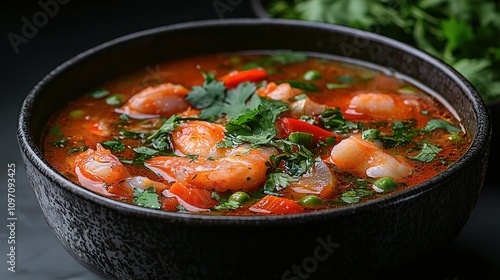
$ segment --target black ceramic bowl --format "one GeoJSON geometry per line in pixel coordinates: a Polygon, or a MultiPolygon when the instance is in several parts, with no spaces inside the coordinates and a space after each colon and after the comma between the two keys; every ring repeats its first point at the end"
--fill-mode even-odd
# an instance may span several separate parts
{"type": "Polygon", "coordinates": [[[28,176],[47,222],[65,248],[82,264],[101,277],[115,279],[349,279],[394,275],[399,271],[411,269],[411,265],[446,247],[457,235],[465,224],[476,204],[484,179],[491,134],[490,115],[479,94],[464,78],[448,66],[430,56],[401,43],[373,34],[334,25],[296,21],[241,19],[197,22],[161,27],[122,37],[89,50],[59,66],[39,82],[27,96],[19,116],[19,143],[28,176]],[[472,146],[460,160],[438,176],[422,184],[383,199],[335,210],[295,215],[264,217],[217,217],[158,211],[121,203],[95,194],[71,182],[49,165],[40,152],[41,132],[50,115],[78,94],[110,77],[141,67],[170,59],[200,54],[246,50],[275,50],[281,49],[320,53],[342,57],[352,62],[361,61],[393,69],[405,77],[409,77],[438,93],[456,110],[473,138],[472,146]]]}

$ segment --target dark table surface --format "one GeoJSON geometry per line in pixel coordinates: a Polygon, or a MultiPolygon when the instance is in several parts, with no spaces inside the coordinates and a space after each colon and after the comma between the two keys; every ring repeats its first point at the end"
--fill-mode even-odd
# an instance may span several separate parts
{"type": "MultiPolygon", "coordinates": [[[[97,278],[78,263],[63,249],[46,224],[25,174],[16,139],[17,115],[23,99],[32,87],[48,72],[66,60],[91,47],[122,35],[154,27],[181,22],[206,19],[219,19],[245,17],[255,17],[249,2],[241,0],[179,1],[108,1],[104,3],[94,1],[42,0],[38,1],[11,1],[0,8],[0,71],[1,101],[0,144],[2,165],[0,195],[0,219],[4,225],[0,226],[0,279],[21,279],[25,280],[62,279],[88,280],[97,278]],[[8,240],[9,234],[7,226],[7,166],[10,162],[16,165],[16,214],[17,220],[15,232],[16,248],[16,273],[8,271],[8,240]],[[36,24],[30,29],[27,22],[36,24]]],[[[447,250],[423,267],[419,279],[461,280],[466,279],[500,279],[500,182],[492,173],[496,171],[491,167],[488,171],[487,179],[476,207],[465,227],[447,250]]]]}

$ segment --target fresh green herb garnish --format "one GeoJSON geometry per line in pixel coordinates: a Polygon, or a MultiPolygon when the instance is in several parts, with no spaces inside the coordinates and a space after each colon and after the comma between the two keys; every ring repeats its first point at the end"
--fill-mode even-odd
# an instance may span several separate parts
{"type": "Polygon", "coordinates": [[[346,120],[343,115],[339,108],[331,108],[326,110],[318,116],[322,124],[325,129],[332,130],[339,133],[348,133],[352,129],[358,128],[358,125],[346,120]]]}
{"type": "Polygon", "coordinates": [[[120,161],[132,164],[143,164],[145,160],[149,159],[155,156],[162,155],[172,155],[169,153],[165,153],[167,152],[157,150],[146,146],[140,146],[133,148],[133,149],[135,153],[133,160],[122,160],[120,161]]]}
{"type": "Polygon", "coordinates": [[[130,118],[128,115],[124,114],[120,114],[119,117],[120,120],[127,122],[131,119],[130,118]]]}
{"type": "Polygon", "coordinates": [[[308,91],[318,91],[318,87],[311,83],[304,82],[300,81],[290,80],[283,80],[285,81],[280,81],[276,83],[278,84],[285,83],[289,83],[291,87],[292,87],[308,91]]]}
{"type": "Polygon", "coordinates": [[[461,129],[456,127],[449,123],[443,120],[439,119],[432,119],[427,123],[425,128],[423,129],[426,131],[432,131],[436,129],[444,129],[448,131],[450,133],[458,133],[462,131],[461,129]]]}
{"type": "Polygon", "coordinates": [[[381,132],[377,129],[367,129],[362,132],[362,139],[365,140],[369,141],[373,141],[380,137],[381,136],[381,132]]]}
{"type": "Polygon", "coordinates": [[[63,135],[62,131],[61,130],[60,126],[56,125],[55,125],[51,127],[50,130],[51,135],[57,137],[62,137],[63,135]]]}
{"type": "Polygon", "coordinates": [[[434,160],[437,155],[442,149],[439,147],[431,144],[425,143],[424,143],[422,148],[420,152],[415,156],[409,156],[408,158],[419,161],[424,162],[430,162],[434,160]]]}
{"type": "Polygon", "coordinates": [[[212,192],[211,195],[211,197],[219,202],[220,204],[214,207],[215,210],[234,210],[239,208],[241,206],[240,205],[237,201],[225,199],[220,197],[216,192],[212,192]]]}
{"type": "Polygon", "coordinates": [[[131,139],[143,139],[145,138],[145,134],[144,133],[130,132],[132,131],[121,130],[120,133],[124,138],[131,139]]]}
{"type": "Polygon", "coordinates": [[[240,115],[226,124],[225,140],[217,145],[220,147],[234,147],[240,144],[246,143],[250,143],[254,145],[266,145],[276,136],[277,132],[275,125],[275,122],[279,114],[285,111],[289,110],[289,108],[285,103],[278,101],[262,99],[262,103],[252,111],[240,115]]]}
{"type": "Polygon", "coordinates": [[[88,148],[88,146],[86,145],[84,145],[80,147],[76,147],[68,150],[67,153],[68,154],[72,154],[76,152],[80,152],[80,151],[82,152],[87,150],[88,148]]]}
{"type": "Polygon", "coordinates": [[[68,139],[66,138],[61,138],[63,139],[56,140],[51,142],[53,146],[60,147],[65,147],[68,141],[68,139]]]}
{"type": "Polygon", "coordinates": [[[160,209],[161,207],[160,203],[159,202],[159,196],[156,192],[156,188],[154,186],[150,186],[144,190],[140,188],[133,188],[133,192],[134,198],[131,200],[137,205],[143,207],[155,209],[160,209]]]}
{"type": "Polygon", "coordinates": [[[180,116],[176,115],[172,115],[169,119],[167,119],[159,129],[154,133],[145,139],[149,140],[147,141],[152,141],[152,143],[153,147],[157,149],[162,151],[168,149],[166,148],[170,148],[169,133],[173,131],[179,124],[181,120],[180,116]]]}
{"type": "Polygon", "coordinates": [[[99,99],[104,97],[108,95],[109,95],[109,91],[105,89],[99,89],[87,94],[90,96],[96,99],[99,99]]]}
{"type": "Polygon", "coordinates": [[[278,191],[283,189],[289,186],[291,181],[292,182],[293,182],[297,180],[297,179],[285,173],[272,173],[268,175],[268,176],[263,189],[265,194],[278,195],[279,195],[278,191]]]}
{"type": "Polygon", "coordinates": [[[190,92],[186,95],[186,100],[196,108],[198,109],[202,109],[200,116],[204,118],[217,116],[221,109],[224,103],[226,89],[223,82],[221,82],[214,80],[209,80],[205,79],[203,86],[194,86],[190,92]]]}
{"type": "Polygon", "coordinates": [[[255,94],[256,88],[255,83],[243,82],[238,85],[236,89],[229,90],[227,95],[224,101],[224,105],[218,115],[226,114],[226,115],[230,120],[235,118],[239,116],[240,114],[251,111],[261,104],[261,99],[255,94]]]}
{"type": "Polygon", "coordinates": [[[188,210],[184,207],[186,206],[181,205],[177,205],[175,206],[177,210],[182,212],[186,212],[188,210]]]}
{"type": "Polygon", "coordinates": [[[349,204],[353,204],[357,203],[364,197],[372,197],[376,194],[374,193],[376,192],[364,189],[352,189],[347,191],[346,191],[341,195],[340,199],[344,202],[349,204]]]}
{"type": "Polygon", "coordinates": [[[302,145],[296,144],[286,140],[276,140],[270,143],[283,153],[276,156],[271,156],[271,167],[280,170],[278,167],[283,163],[284,168],[290,175],[294,176],[299,177],[306,173],[310,171],[316,160],[313,156],[313,153],[308,149],[302,145]]]}
{"type": "MultiPolygon", "coordinates": [[[[415,125],[415,120],[409,120],[404,122],[400,121],[394,121],[391,125],[392,131],[392,135],[385,135],[380,133],[377,137],[370,140],[378,140],[382,142],[385,148],[393,148],[393,147],[405,145],[411,142],[420,132],[420,130],[415,128],[416,124],[415,125]]],[[[373,136],[378,133],[372,132],[368,132],[373,136]]]]}
{"type": "Polygon", "coordinates": [[[103,147],[115,153],[123,152],[125,149],[125,145],[121,142],[117,140],[110,140],[99,143],[103,146],[103,147]]]}
{"type": "Polygon", "coordinates": [[[200,114],[200,118],[215,118],[226,114],[229,119],[233,119],[240,114],[251,110],[257,107],[260,103],[260,98],[255,93],[256,87],[254,83],[246,82],[241,83],[234,89],[227,90],[223,83],[218,81],[213,80],[209,82],[206,79],[203,86],[194,86],[191,92],[188,93],[186,100],[192,104],[196,108],[202,110],[200,114]]]}

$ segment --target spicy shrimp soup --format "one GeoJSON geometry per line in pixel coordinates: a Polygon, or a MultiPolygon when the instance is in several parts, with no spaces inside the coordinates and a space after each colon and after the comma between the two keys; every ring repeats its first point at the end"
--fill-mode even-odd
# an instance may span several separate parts
{"type": "Polygon", "coordinates": [[[51,117],[43,136],[43,154],[51,165],[69,179],[83,187],[107,197],[135,205],[166,211],[218,215],[280,215],[333,209],[388,196],[421,183],[435,176],[457,161],[470,145],[471,139],[453,112],[439,100],[413,84],[374,68],[292,52],[278,52],[265,54],[221,54],[192,57],[157,64],[107,81],[67,104],[51,117]]]}

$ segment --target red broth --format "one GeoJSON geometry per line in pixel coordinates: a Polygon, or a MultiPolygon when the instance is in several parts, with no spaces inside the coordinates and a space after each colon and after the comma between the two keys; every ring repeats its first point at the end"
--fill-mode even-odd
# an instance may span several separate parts
{"type": "Polygon", "coordinates": [[[135,205],[166,211],[218,215],[278,215],[325,210],[347,206],[387,196],[419,184],[435,176],[457,161],[470,145],[471,139],[453,112],[433,95],[406,81],[378,70],[338,61],[286,52],[267,54],[224,54],[201,56],[160,63],[107,81],[77,99],[70,102],[49,120],[43,139],[43,154],[50,164],[70,180],[101,195],[135,205]]]}

